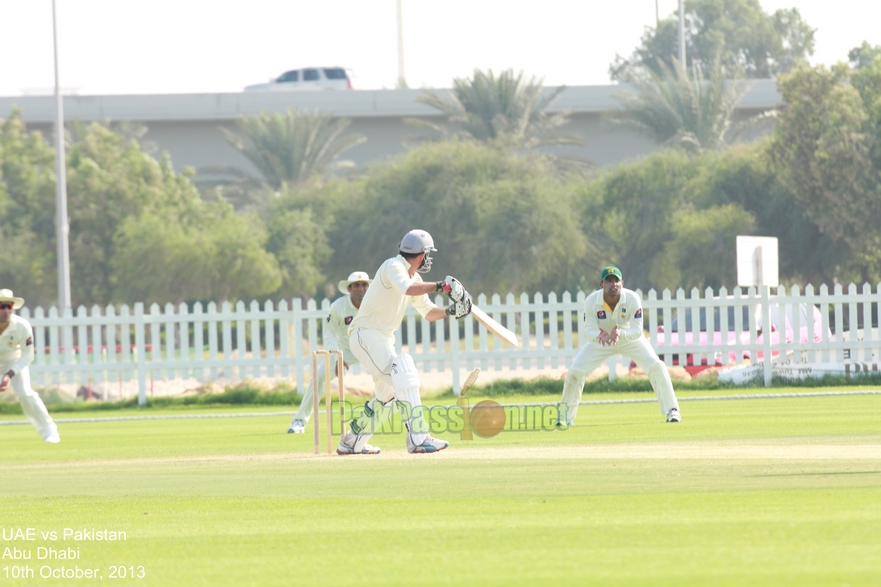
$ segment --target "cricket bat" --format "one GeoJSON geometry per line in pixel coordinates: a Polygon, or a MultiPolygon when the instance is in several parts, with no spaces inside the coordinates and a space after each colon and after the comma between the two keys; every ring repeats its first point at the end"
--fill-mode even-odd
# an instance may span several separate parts
{"type": "Polygon", "coordinates": [[[518,349],[522,346],[516,334],[502,325],[478,307],[472,304],[472,315],[491,333],[501,338],[518,349]]]}

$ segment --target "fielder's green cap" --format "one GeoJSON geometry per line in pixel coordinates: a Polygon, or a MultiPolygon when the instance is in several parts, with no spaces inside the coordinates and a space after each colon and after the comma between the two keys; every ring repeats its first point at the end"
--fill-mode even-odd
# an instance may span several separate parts
{"type": "Polygon", "coordinates": [[[619,280],[624,280],[621,272],[618,268],[613,266],[610,266],[603,269],[601,275],[601,281],[604,281],[606,277],[612,275],[617,276],[619,280]]]}

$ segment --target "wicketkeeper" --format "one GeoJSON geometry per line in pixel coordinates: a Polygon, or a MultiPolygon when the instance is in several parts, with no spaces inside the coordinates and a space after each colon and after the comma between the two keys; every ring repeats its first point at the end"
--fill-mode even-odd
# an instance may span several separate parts
{"type": "Polygon", "coordinates": [[[412,230],[405,235],[399,246],[399,254],[383,263],[376,273],[372,284],[368,289],[358,313],[349,328],[349,340],[352,353],[373,377],[375,385],[375,397],[366,404],[364,414],[352,422],[350,431],[343,437],[337,450],[338,454],[377,454],[381,450],[367,443],[374,430],[378,429],[390,412],[389,403],[396,401],[406,428],[406,445],[409,453],[432,453],[446,448],[449,443],[429,436],[429,425],[421,406],[419,375],[411,355],[396,353],[394,332],[400,327],[408,304],[412,304],[426,321],[435,321],[448,317],[463,318],[471,312],[471,298],[458,280],[449,276],[443,281],[425,283],[419,274],[428,272],[431,267],[431,252],[436,251],[431,235],[423,230],[412,230]],[[448,308],[437,307],[429,298],[429,294],[444,291],[454,303],[448,308]]]}
{"type": "Polygon", "coordinates": [[[667,422],[680,422],[681,418],[677,401],[666,365],[660,359],[644,335],[641,298],[634,292],[625,288],[621,271],[616,267],[607,267],[601,272],[600,290],[588,295],[584,305],[587,343],[580,350],[568,371],[561,400],[567,405],[566,424],[573,425],[582,395],[585,378],[611,356],[621,354],[633,360],[648,376],[667,422]]]}
{"type": "MultiPolygon", "coordinates": [[[[349,349],[348,328],[356,316],[371,281],[367,273],[362,271],[357,271],[350,274],[347,280],[343,280],[338,283],[339,292],[347,295],[335,300],[331,305],[323,333],[324,350],[342,350],[345,370],[359,362],[349,349]]],[[[303,433],[312,413],[314,389],[323,389],[325,382],[325,363],[319,360],[316,380],[309,383],[303,395],[300,407],[287,431],[289,433],[303,433]]],[[[336,376],[336,354],[330,357],[330,376],[332,381],[336,376]]]]}
{"type": "Polygon", "coordinates": [[[24,299],[14,296],[10,289],[0,289],[0,374],[0,391],[5,390],[11,385],[21,405],[25,415],[45,442],[58,443],[60,439],[56,424],[50,416],[41,398],[31,387],[28,367],[34,358],[34,341],[32,327],[26,319],[14,314],[14,310],[21,308],[24,304],[24,299]]]}

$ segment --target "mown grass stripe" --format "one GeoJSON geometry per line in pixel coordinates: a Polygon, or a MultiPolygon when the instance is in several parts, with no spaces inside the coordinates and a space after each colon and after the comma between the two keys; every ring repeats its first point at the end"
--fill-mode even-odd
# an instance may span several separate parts
{"type": "MultiPolygon", "coordinates": [[[[196,419],[231,418],[264,417],[287,415],[295,415],[296,411],[281,411],[277,412],[250,412],[238,414],[199,414],[134,416],[114,417],[55,419],[56,423],[84,423],[153,420],[196,419]]],[[[862,390],[860,391],[810,392],[775,394],[750,394],[715,396],[703,396],[678,398],[680,402],[689,401],[710,401],[795,398],[833,396],[876,395],[881,394],[881,390],[862,390]]],[[[657,402],[656,398],[642,398],[636,399],[600,400],[581,401],[578,405],[597,405],[651,403],[657,402]]],[[[31,424],[26,420],[11,420],[9,421],[0,421],[0,426],[31,424]]],[[[560,402],[529,402],[528,405],[556,405],[560,402]]],[[[527,404],[499,404],[504,406],[523,405],[527,404]]],[[[324,414],[324,410],[320,410],[319,414],[324,414]]]]}

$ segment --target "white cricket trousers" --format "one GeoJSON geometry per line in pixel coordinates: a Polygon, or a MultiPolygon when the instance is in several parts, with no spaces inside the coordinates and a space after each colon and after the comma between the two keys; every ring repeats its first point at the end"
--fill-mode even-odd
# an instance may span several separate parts
{"type": "Polygon", "coordinates": [[[562,400],[568,407],[566,418],[571,422],[575,419],[583,392],[585,378],[611,356],[621,354],[633,360],[648,376],[659,403],[662,414],[666,416],[672,408],[678,408],[678,404],[666,365],[661,361],[647,339],[641,337],[634,340],[620,341],[611,346],[604,346],[597,342],[589,342],[581,348],[568,371],[563,390],[562,400]]]}
{"type": "Polygon", "coordinates": [[[372,376],[375,386],[376,397],[384,404],[395,398],[395,393],[391,377],[390,367],[397,354],[395,347],[395,339],[375,330],[357,329],[350,336],[350,349],[352,353],[359,362],[372,376]]]}
{"type": "MultiPolygon", "coordinates": [[[[41,398],[31,387],[29,372],[29,368],[25,367],[11,379],[11,385],[22,407],[24,413],[37,432],[44,440],[57,431],[57,427],[47,410],[41,398]]],[[[0,374],[9,371],[11,364],[0,366],[0,374]]]]}
{"type": "MultiPolygon", "coordinates": [[[[381,407],[375,404],[380,401],[383,407],[393,400],[397,400],[399,408],[405,405],[410,407],[406,410],[413,416],[401,414],[413,444],[418,445],[423,443],[428,436],[428,426],[420,407],[422,402],[419,393],[418,375],[414,372],[410,374],[416,378],[411,380],[406,388],[395,389],[391,373],[391,366],[398,356],[395,346],[394,336],[389,336],[375,330],[357,329],[350,336],[350,351],[372,376],[375,386],[375,400],[370,400],[371,408],[375,413],[381,407]]],[[[377,429],[388,413],[383,411],[380,415],[371,417],[372,423],[369,428],[363,428],[370,431],[377,429]]],[[[372,432],[359,433],[359,439],[367,439],[372,432]]],[[[365,421],[360,425],[368,425],[365,421]]]]}

